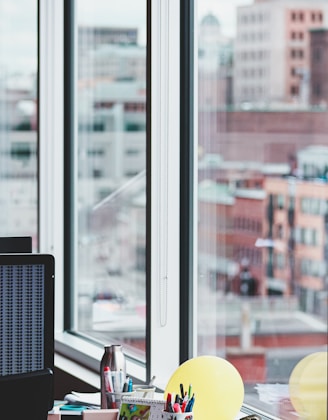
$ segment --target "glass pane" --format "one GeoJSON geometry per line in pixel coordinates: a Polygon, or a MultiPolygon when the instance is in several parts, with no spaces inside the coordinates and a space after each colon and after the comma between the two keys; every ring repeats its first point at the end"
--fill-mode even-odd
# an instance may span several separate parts
{"type": "Polygon", "coordinates": [[[38,68],[37,55],[38,36],[37,31],[37,0],[14,0],[10,2],[0,1],[0,8],[0,208],[0,237],[17,236],[27,236],[32,237],[33,250],[38,250],[38,219],[37,192],[38,188],[37,167],[37,75],[38,68]]]}
{"type": "Polygon", "coordinates": [[[198,311],[198,354],[212,354],[226,358],[239,370],[245,385],[245,402],[282,419],[305,418],[303,410],[309,410],[311,418],[323,418],[314,407],[310,408],[302,389],[312,379],[320,395],[311,394],[312,400],[323,399],[324,385],[327,381],[325,365],[327,346],[327,298],[328,216],[327,209],[328,187],[328,60],[327,39],[328,6],[326,1],[305,0],[301,2],[234,0],[198,0],[196,22],[198,33],[197,75],[198,81],[198,311]],[[295,387],[295,368],[303,363],[302,372],[295,387]],[[304,368],[306,356],[314,363],[310,372],[304,368]],[[324,359],[314,359],[317,352],[324,359]],[[320,360],[319,376],[316,361],[320,360]]]}
{"type": "Polygon", "coordinates": [[[78,248],[76,296],[77,314],[75,325],[77,330],[103,343],[122,342],[125,350],[144,361],[145,353],[145,262],[146,146],[146,4],[144,0],[123,1],[77,0],[77,61],[78,163],[77,205],[78,209],[78,248]]]}

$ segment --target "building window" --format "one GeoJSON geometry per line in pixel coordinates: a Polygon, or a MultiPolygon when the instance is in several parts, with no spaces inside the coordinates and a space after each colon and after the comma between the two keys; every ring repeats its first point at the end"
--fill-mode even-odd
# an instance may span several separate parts
{"type": "Polygon", "coordinates": [[[317,48],[319,47],[313,49],[313,60],[317,62],[320,62],[322,58],[322,53],[321,48],[317,48]]]}
{"type": "Polygon", "coordinates": [[[290,87],[290,91],[291,95],[298,95],[299,93],[299,87],[294,85],[293,85],[290,87]]]}

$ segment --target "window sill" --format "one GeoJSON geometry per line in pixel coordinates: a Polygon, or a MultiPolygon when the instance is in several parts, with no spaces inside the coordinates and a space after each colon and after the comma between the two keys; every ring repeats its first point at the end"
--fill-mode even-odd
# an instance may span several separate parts
{"type": "MultiPolygon", "coordinates": [[[[72,375],[93,386],[99,389],[99,366],[103,353],[103,347],[90,342],[83,338],[67,332],[57,332],[55,335],[55,366],[63,370],[68,372],[72,375]]],[[[127,359],[126,364],[129,375],[141,382],[146,382],[146,371],[145,367],[131,360],[127,359]]]]}

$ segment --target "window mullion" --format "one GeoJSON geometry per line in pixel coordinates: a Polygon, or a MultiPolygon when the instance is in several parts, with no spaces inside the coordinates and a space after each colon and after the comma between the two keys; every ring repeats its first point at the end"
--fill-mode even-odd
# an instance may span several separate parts
{"type": "MultiPolygon", "coordinates": [[[[39,252],[54,254],[56,263],[56,276],[55,299],[57,307],[62,307],[63,291],[62,273],[63,269],[63,156],[63,1],[53,0],[39,0],[39,102],[38,106],[39,130],[39,238],[40,242],[39,252]]],[[[56,311],[55,325],[57,330],[62,329],[63,321],[62,311],[56,311]]]]}
{"type": "Polygon", "coordinates": [[[180,80],[179,21],[179,2],[173,1],[152,1],[151,16],[151,156],[151,310],[151,324],[150,331],[151,335],[150,354],[151,371],[158,379],[158,386],[164,385],[168,379],[168,374],[176,369],[179,363],[179,207],[179,166],[180,162],[179,133],[180,128],[179,117],[180,102],[179,91],[180,80]],[[165,354],[165,363],[162,362],[165,354]]]}

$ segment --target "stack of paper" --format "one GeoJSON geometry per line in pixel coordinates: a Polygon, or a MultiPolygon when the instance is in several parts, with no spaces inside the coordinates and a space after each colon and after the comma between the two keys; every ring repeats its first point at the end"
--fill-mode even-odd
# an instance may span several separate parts
{"type": "Polygon", "coordinates": [[[69,404],[74,405],[78,405],[94,409],[99,409],[100,407],[100,392],[90,393],[84,393],[72,391],[72,393],[68,394],[64,397],[64,400],[69,404]]]}

